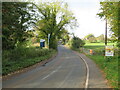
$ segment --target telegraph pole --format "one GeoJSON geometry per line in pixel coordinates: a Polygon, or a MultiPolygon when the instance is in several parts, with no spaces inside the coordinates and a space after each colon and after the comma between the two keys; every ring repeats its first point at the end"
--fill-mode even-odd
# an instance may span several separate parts
{"type": "Polygon", "coordinates": [[[107,20],[106,18],[106,22],[105,31],[105,44],[107,47],[107,20]]]}

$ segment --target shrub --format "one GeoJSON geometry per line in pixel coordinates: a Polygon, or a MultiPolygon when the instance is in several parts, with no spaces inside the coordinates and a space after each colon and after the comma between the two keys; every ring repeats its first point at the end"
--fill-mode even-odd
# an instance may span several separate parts
{"type": "Polygon", "coordinates": [[[34,64],[43,60],[45,60],[49,58],[56,53],[56,51],[52,49],[43,49],[32,47],[28,48],[24,48],[20,47],[22,48],[15,48],[17,49],[6,51],[8,50],[3,50],[2,57],[3,57],[2,60],[3,58],[2,63],[2,73],[3,75],[7,75],[8,73],[13,72],[22,68],[24,68],[34,64]]]}
{"type": "Polygon", "coordinates": [[[28,58],[26,59],[30,58],[33,58],[47,55],[48,54],[52,51],[54,51],[52,49],[48,50],[50,49],[43,49],[31,47],[30,48],[26,48],[18,47],[20,48],[15,48],[17,49],[6,51],[8,50],[3,50],[2,57],[3,57],[3,61],[6,60],[12,60],[13,61],[25,59],[28,58]]]}
{"type": "Polygon", "coordinates": [[[78,37],[74,37],[70,42],[69,45],[70,43],[70,47],[76,49],[81,47],[85,45],[85,42],[79,38],[78,37]]]}

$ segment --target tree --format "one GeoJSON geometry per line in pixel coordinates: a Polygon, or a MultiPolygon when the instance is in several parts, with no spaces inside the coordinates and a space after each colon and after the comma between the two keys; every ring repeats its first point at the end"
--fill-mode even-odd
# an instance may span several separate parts
{"type": "Polygon", "coordinates": [[[69,34],[67,30],[64,29],[60,31],[59,34],[58,39],[60,40],[61,39],[62,40],[62,44],[64,44],[68,43],[68,42],[70,38],[69,34]]]}
{"type": "Polygon", "coordinates": [[[85,45],[85,42],[78,37],[75,37],[75,36],[71,39],[70,43],[70,47],[74,49],[77,49],[85,45]]]}
{"type": "Polygon", "coordinates": [[[100,42],[104,42],[105,38],[104,40],[104,35],[102,33],[101,35],[97,37],[97,41],[100,42]]]}
{"type": "MultiPolygon", "coordinates": [[[[119,23],[120,19],[120,2],[100,2],[101,8],[100,9],[101,13],[100,11],[97,15],[99,15],[99,17],[103,19],[107,19],[108,23],[109,24],[111,29],[110,29],[113,33],[116,38],[117,41],[117,37],[118,38],[120,38],[120,32],[119,34],[120,25],[120,21],[119,23]]],[[[119,41],[120,39],[118,39],[119,41]]]]}
{"type": "Polygon", "coordinates": [[[33,16],[35,12],[33,9],[33,5],[29,3],[25,2],[3,2],[2,5],[2,26],[3,24],[2,29],[2,43],[3,49],[12,49],[16,47],[27,40],[29,40],[27,39],[31,36],[29,30],[26,30],[30,28],[30,26],[29,26],[33,21],[34,23],[35,17],[33,17],[33,16]]]}
{"type": "Polygon", "coordinates": [[[57,1],[55,2],[49,2],[49,3],[47,2],[41,3],[38,5],[37,6],[38,9],[40,13],[40,18],[42,19],[38,21],[36,25],[37,25],[37,29],[44,35],[44,37],[46,40],[47,42],[48,34],[50,34],[50,39],[49,48],[57,49],[57,44],[58,36],[60,36],[60,32],[63,30],[64,30],[65,27],[67,27],[67,25],[74,26],[76,26],[76,21],[75,17],[74,17],[72,12],[69,9],[68,11],[68,6],[67,4],[62,2],[57,1]]]}
{"type": "Polygon", "coordinates": [[[85,40],[91,43],[94,42],[96,42],[96,39],[94,35],[93,34],[89,34],[85,36],[84,39],[85,40]]]}

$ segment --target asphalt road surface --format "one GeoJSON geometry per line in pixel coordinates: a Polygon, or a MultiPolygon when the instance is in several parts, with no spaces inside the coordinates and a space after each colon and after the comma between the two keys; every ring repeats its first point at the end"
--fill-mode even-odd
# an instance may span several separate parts
{"type": "MultiPolygon", "coordinates": [[[[63,46],[59,46],[58,49],[58,55],[51,61],[47,63],[46,64],[35,68],[23,73],[12,77],[6,80],[3,80],[3,88],[85,88],[85,87],[87,72],[86,66],[84,62],[80,57],[80,56],[71,50],[66,48],[63,46]]],[[[103,77],[102,76],[99,70],[98,69],[94,69],[97,67],[95,65],[92,65],[91,70],[90,68],[91,72],[95,72],[94,73],[90,73],[90,77],[88,78],[93,78],[88,82],[91,84],[89,84],[91,88],[97,87],[98,88],[106,88],[107,86],[103,77]]],[[[95,64],[90,61],[88,61],[88,63],[95,64]]]]}

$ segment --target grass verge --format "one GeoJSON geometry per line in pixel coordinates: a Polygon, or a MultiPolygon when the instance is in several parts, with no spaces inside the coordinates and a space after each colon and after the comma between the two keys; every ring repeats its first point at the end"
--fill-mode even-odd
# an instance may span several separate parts
{"type": "MultiPolygon", "coordinates": [[[[81,48],[76,49],[72,48],[72,50],[74,50],[80,53],[86,53],[86,56],[92,59],[104,73],[105,76],[108,81],[109,85],[113,88],[119,89],[117,88],[119,88],[118,85],[118,78],[119,80],[118,75],[118,50],[116,46],[115,47],[115,51],[114,49],[115,56],[111,57],[108,58],[108,56],[106,59],[104,55],[105,49],[104,43],[89,43],[87,44],[83,47],[81,47],[85,49],[81,51],[81,48]],[[94,54],[92,55],[89,54],[85,52],[87,51],[88,53],[90,48],[91,49],[94,51],[94,54]]],[[[113,43],[109,43],[108,45],[113,45],[113,43]]]]}
{"type": "MultiPolygon", "coordinates": [[[[100,68],[104,73],[107,80],[108,80],[109,84],[112,88],[118,88],[118,50],[116,46],[115,46],[114,50],[115,48],[114,52],[114,56],[112,57],[107,57],[106,59],[104,55],[105,51],[105,47],[104,43],[88,43],[83,47],[87,50],[91,49],[95,52],[94,53],[93,55],[88,55],[87,53],[87,56],[93,60],[100,68]]],[[[114,45],[112,44],[116,45],[116,43],[108,43],[108,45],[114,45]]]]}
{"type": "Polygon", "coordinates": [[[14,50],[7,51],[3,51],[2,56],[3,57],[2,64],[2,74],[3,76],[8,74],[12,72],[14,72],[21,69],[28,67],[44,60],[48,59],[57,53],[55,52],[57,51],[50,49],[51,50],[47,49],[43,49],[32,47],[30,48],[18,48],[14,50]]]}
{"type": "Polygon", "coordinates": [[[107,60],[104,56],[98,55],[86,55],[93,60],[94,62],[95,60],[95,62],[100,68],[104,73],[106,78],[108,81],[108,82],[112,88],[118,88],[118,57],[117,56],[111,57],[110,58],[108,62],[107,60]]]}

